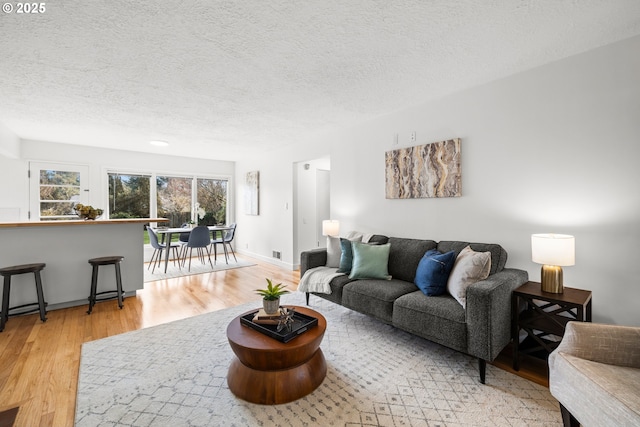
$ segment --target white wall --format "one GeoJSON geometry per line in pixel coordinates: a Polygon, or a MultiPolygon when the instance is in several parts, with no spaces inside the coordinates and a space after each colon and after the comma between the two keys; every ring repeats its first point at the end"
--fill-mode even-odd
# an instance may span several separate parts
{"type": "MultiPolygon", "coordinates": [[[[294,200],[294,246],[293,248],[294,260],[299,259],[300,249],[305,250],[325,245],[325,238],[317,232],[321,227],[322,220],[330,218],[328,214],[324,217],[318,219],[318,209],[325,207],[320,205],[318,198],[325,194],[319,194],[319,188],[323,183],[318,181],[318,173],[321,171],[330,171],[330,159],[326,158],[297,162],[294,166],[295,195],[294,200]],[[305,169],[305,165],[308,165],[308,169],[305,169]]],[[[329,206],[326,206],[326,210],[329,210],[329,206]]]]}
{"type": "Polygon", "coordinates": [[[500,243],[509,253],[508,266],[528,270],[531,280],[540,281],[540,266],[531,262],[530,234],[544,232],[567,233],[576,236],[576,266],[564,268],[565,286],[593,290],[594,321],[639,325],[640,265],[636,258],[640,248],[640,101],[640,36],[409,109],[331,135],[311,136],[294,147],[236,163],[238,177],[250,169],[261,170],[261,216],[248,218],[239,208],[238,221],[243,243],[258,254],[270,254],[273,247],[283,248],[283,261],[292,265],[298,264],[291,249],[293,218],[282,206],[291,199],[293,184],[292,162],[329,155],[331,159],[331,218],[341,220],[341,235],[353,229],[393,236],[500,243]],[[462,197],[443,199],[387,200],[384,194],[384,152],[399,147],[422,144],[457,137],[462,138],[462,197]],[[415,130],[418,140],[411,144],[407,136],[415,130]],[[400,144],[393,146],[394,133],[400,134],[400,144]]]}
{"type": "Polygon", "coordinates": [[[18,137],[7,128],[0,123],[0,178],[3,180],[0,184],[0,222],[11,222],[19,220],[21,217],[26,216],[26,212],[22,212],[20,201],[27,188],[26,169],[25,162],[19,160],[20,154],[20,142],[18,137]],[[16,178],[21,176],[25,178],[22,181],[16,178]]]}
{"type": "Polygon", "coordinates": [[[18,159],[20,155],[20,141],[17,135],[0,123],[0,155],[10,158],[18,159]]]}
{"type": "Polygon", "coordinates": [[[237,252],[248,254],[286,268],[292,268],[291,264],[293,247],[293,163],[280,158],[271,161],[270,156],[261,156],[256,159],[243,161],[243,168],[236,168],[236,189],[237,200],[236,219],[238,227],[234,238],[237,252]],[[246,187],[246,173],[251,171],[259,171],[259,215],[249,215],[245,213],[244,198],[246,187]],[[271,257],[274,250],[281,252],[281,260],[276,260],[271,257]]]}

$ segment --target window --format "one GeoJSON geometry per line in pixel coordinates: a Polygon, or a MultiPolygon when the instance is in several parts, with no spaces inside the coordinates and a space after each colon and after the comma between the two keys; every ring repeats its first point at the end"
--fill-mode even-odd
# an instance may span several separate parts
{"type": "Polygon", "coordinates": [[[198,219],[198,224],[203,225],[215,225],[221,223],[226,223],[227,219],[227,193],[228,181],[221,179],[211,179],[197,178],[197,205],[201,210],[198,216],[204,212],[204,215],[198,219]]]}
{"type": "Polygon", "coordinates": [[[227,222],[228,188],[229,179],[223,178],[211,178],[188,176],[176,176],[108,171],[109,218],[143,218],[160,217],[169,219],[169,227],[180,227],[184,224],[193,221],[201,225],[213,225],[227,222]],[[156,185],[151,185],[154,180],[156,185]]]}
{"type": "Polygon", "coordinates": [[[157,176],[156,179],[157,203],[157,216],[169,219],[169,227],[179,227],[183,224],[192,221],[192,209],[193,205],[192,198],[192,190],[193,178],[179,177],[157,176]]]}
{"type": "Polygon", "coordinates": [[[88,192],[86,181],[88,170],[87,166],[39,163],[30,163],[30,203],[31,207],[29,217],[35,216],[34,220],[64,220],[79,219],[72,208],[78,203],[88,204],[88,192]]]}
{"type": "Polygon", "coordinates": [[[109,218],[113,219],[122,218],[150,218],[150,175],[123,174],[117,173],[108,173],[109,214],[109,218]]]}

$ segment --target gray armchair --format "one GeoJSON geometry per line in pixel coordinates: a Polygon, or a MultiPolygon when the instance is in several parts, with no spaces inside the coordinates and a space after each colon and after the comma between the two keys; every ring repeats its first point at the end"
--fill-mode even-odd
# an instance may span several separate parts
{"type": "Polygon", "coordinates": [[[568,426],[640,426],[640,327],[632,327],[579,322],[568,322],[561,344],[549,355],[549,381],[551,394],[559,401],[564,425],[568,426]]]}

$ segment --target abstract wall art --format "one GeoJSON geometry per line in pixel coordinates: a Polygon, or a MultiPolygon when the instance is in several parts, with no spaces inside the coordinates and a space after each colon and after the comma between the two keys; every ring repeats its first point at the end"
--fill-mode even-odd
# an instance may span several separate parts
{"type": "Polygon", "coordinates": [[[460,139],[452,139],[444,141],[389,151],[385,152],[385,191],[387,199],[433,198],[452,197],[461,197],[461,166],[460,139]]]}
{"type": "Polygon", "coordinates": [[[245,192],[245,201],[244,199],[245,214],[250,215],[259,215],[259,171],[252,171],[246,173],[245,192]]]}

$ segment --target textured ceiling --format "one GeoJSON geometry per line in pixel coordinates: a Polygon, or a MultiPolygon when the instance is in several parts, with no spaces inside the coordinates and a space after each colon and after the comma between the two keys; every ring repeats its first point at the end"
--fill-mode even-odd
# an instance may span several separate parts
{"type": "Polygon", "coordinates": [[[58,0],[47,2],[43,14],[0,13],[0,122],[22,138],[237,161],[248,153],[293,144],[304,136],[348,126],[600,46],[640,34],[640,1],[636,0],[430,0],[317,0],[313,1],[257,0],[227,1],[197,0],[58,0]],[[152,139],[166,140],[172,145],[161,149],[147,144],[152,139]]]}

